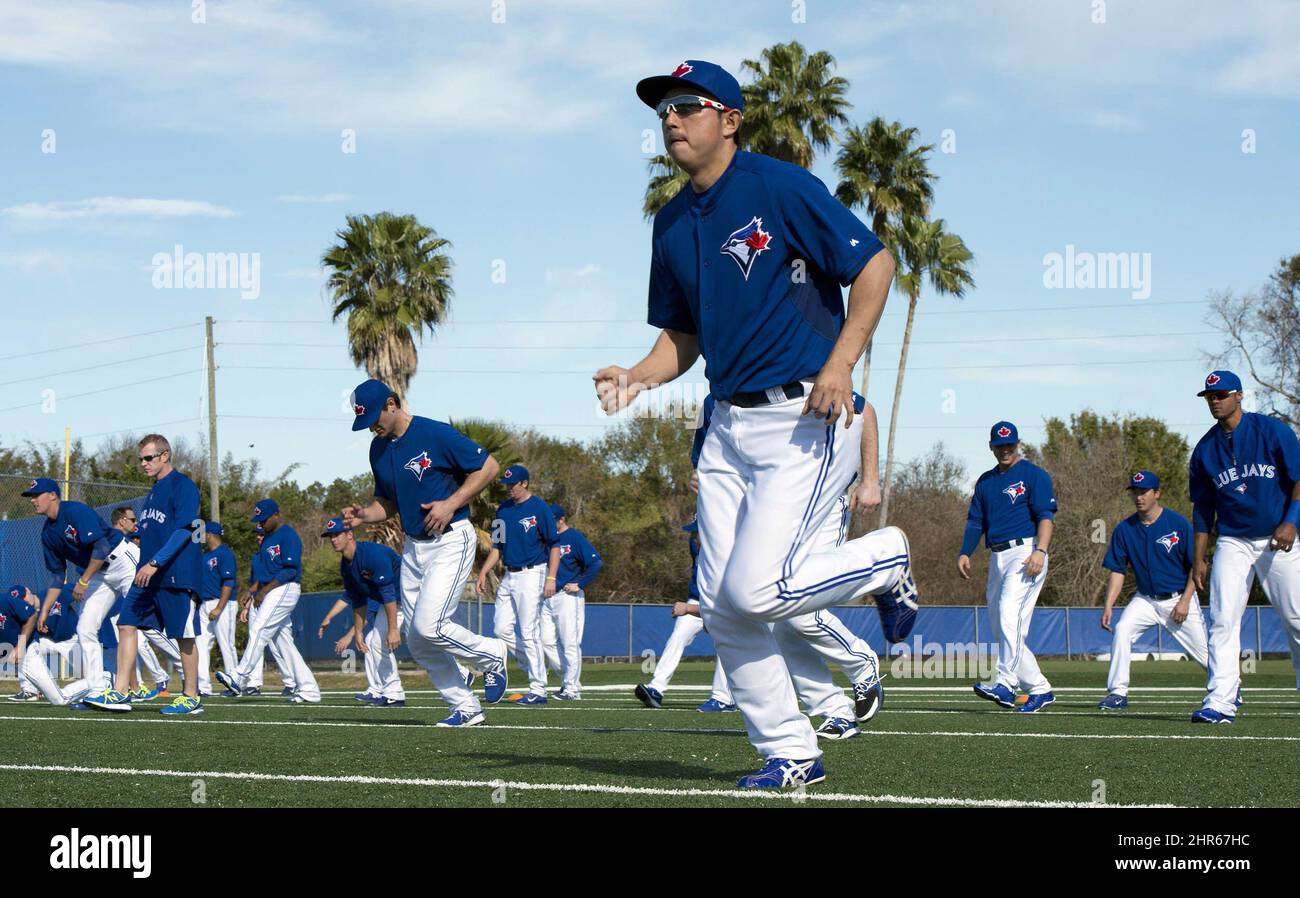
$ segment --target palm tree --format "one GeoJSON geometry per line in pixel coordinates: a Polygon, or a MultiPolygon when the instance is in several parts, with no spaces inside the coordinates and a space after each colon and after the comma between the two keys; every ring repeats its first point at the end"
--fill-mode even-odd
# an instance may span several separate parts
{"type": "Polygon", "coordinates": [[[800,43],[794,41],[765,48],[759,60],[745,59],[740,70],[755,79],[741,89],[745,104],[742,139],[753,150],[807,168],[811,167],[816,151],[827,151],[835,137],[835,127],[848,121],[845,111],[851,106],[845,97],[849,81],[831,74],[835,66],[834,56],[824,51],[809,54],[800,43]]]}
{"type": "MultiPolygon", "coordinates": [[[[898,256],[897,225],[908,217],[927,217],[933,196],[932,183],[938,179],[928,168],[927,156],[934,145],[913,145],[917,135],[917,128],[904,128],[900,122],[890,123],[876,116],[864,127],[850,127],[845,132],[835,164],[841,180],[835,191],[837,198],[849,208],[862,208],[871,216],[871,230],[898,256]]],[[[873,347],[870,341],[866,348],[860,393],[867,396],[873,347]]]]}
{"type": "Polygon", "coordinates": [[[327,283],[331,293],[332,321],[346,314],[350,355],[355,365],[364,366],[369,376],[383,381],[403,398],[419,363],[415,342],[427,330],[431,335],[446,318],[453,293],[451,282],[452,261],[444,250],[451,245],[411,215],[399,215],[383,212],[373,215],[347,216],[345,228],[336,232],[338,242],[322,255],[322,264],[329,272],[327,283]]]}
{"type": "Polygon", "coordinates": [[[960,298],[974,282],[968,266],[974,256],[959,236],[948,232],[943,218],[930,221],[920,217],[908,217],[897,231],[899,264],[895,280],[899,290],[908,296],[909,304],[891,411],[880,516],[881,528],[887,523],[891,492],[896,430],[905,372],[917,305],[923,282],[926,278],[937,293],[960,298]]]}
{"type": "MultiPolygon", "coordinates": [[[[816,151],[827,151],[835,137],[835,127],[847,121],[845,113],[850,105],[844,96],[849,84],[846,79],[830,74],[836,64],[832,55],[825,52],[808,53],[798,41],[770,46],[762,51],[758,60],[743,60],[741,72],[753,75],[755,80],[741,88],[745,106],[740,142],[749,149],[808,168],[812,165],[816,151]]],[[[650,178],[643,200],[643,213],[648,220],[679,192],[689,179],[665,153],[649,160],[650,178]]]]}

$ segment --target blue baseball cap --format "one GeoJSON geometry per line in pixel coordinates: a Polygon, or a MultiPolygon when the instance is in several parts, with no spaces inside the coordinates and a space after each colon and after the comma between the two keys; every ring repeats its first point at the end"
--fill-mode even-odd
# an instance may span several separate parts
{"type": "Polygon", "coordinates": [[[566,517],[566,510],[560,504],[553,504],[549,506],[554,518],[558,519],[566,517]]]}
{"type": "Polygon", "coordinates": [[[684,60],[670,74],[653,76],[642,79],[636,86],[636,94],[647,105],[654,109],[672,88],[685,85],[709,94],[730,108],[743,111],[744,103],[740,86],[735,77],[717,64],[700,60],[684,60]]]}
{"type": "Polygon", "coordinates": [[[1204,387],[1197,395],[1203,396],[1210,392],[1216,392],[1220,391],[1233,392],[1242,391],[1242,385],[1239,377],[1233,372],[1226,370],[1214,370],[1205,378],[1204,387]]]}
{"type": "Polygon", "coordinates": [[[41,477],[31,480],[28,488],[22,492],[21,496],[28,497],[33,496],[48,492],[53,492],[61,495],[61,490],[57,482],[50,478],[41,477]]]}
{"type": "Polygon", "coordinates": [[[1133,474],[1127,489],[1134,489],[1143,490],[1150,489],[1160,489],[1160,482],[1158,477],[1155,473],[1148,471],[1138,471],[1133,474]]]}
{"type": "Polygon", "coordinates": [[[345,532],[350,532],[354,529],[347,526],[342,517],[333,517],[328,520],[324,526],[321,536],[326,537],[345,532]]]}
{"type": "Polygon", "coordinates": [[[255,534],[261,536],[265,536],[265,529],[259,524],[255,529],[255,534]]]}
{"type": "Polygon", "coordinates": [[[351,428],[354,431],[367,430],[375,424],[388,398],[393,392],[386,384],[376,379],[369,379],[356,387],[349,398],[356,417],[351,428]]]}
{"type": "Polygon", "coordinates": [[[528,469],[522,465],[516,464],[508,467],[500,478],[500,482],[509,485],[530,479],[528,469]]]}
{"type": "Polygon", "coordinates": [[[989,443],[990,447],[1019,443],[1017,427],[1013,423],[1006,421],[1000,421],[993,425],[990,431],[990,438],[989,443]]]}
{"type": "Polygon", "coordinates": [[[10,596],[16,599],[21,599],[25,597],[28,588],[21,584],[15,584],[9,588],[9,592],[10,596]]]}
{"type": "Polygon", "coordinates": [[[208,521],[205,525],[206,532],[217,536],[223,536],[224,532],[224,529],[221,523],[214,521],[208,521]]]}
{"type": "Polygon", "coordinates": [[[260,501],[256,504],[251,519],[254,522],[263,522],[279,512],[279,507],[275,500],[267,498],[260,501]]]}

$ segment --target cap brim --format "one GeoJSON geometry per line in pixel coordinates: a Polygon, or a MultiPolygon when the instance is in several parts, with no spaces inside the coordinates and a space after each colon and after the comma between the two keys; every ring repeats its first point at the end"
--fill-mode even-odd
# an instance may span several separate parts
{"type": "Polygon", "coordinates": [[[377,411],[376,413],[359,416],[355,419],[350,430],[354,431],[368,430],[377,422],[379,415],[377,411]]]}
{"type": "Polygon", "coordinates": [[[995,440],[991,440],[989,444],[992,447],[1017,444],[1019,440],[1015,438],[1002,438],[995,440]]]}
{"type": "Polygon", "coordinates": [[[682,86],[688,86],[711,98],[715,97],[712,91],[684,77],[676,77],[669,75],[659,75],[642,79],[636,86],[637,96],[648,106],[653,109],[673,87],[682,86]]]}

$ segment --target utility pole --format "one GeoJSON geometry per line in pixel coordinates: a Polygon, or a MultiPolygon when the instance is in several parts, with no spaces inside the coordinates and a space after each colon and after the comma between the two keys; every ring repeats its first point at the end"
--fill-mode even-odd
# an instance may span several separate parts
{"type": "Polygon", "coordinates": [[[207,315],[205,322],[206,369],[207,385],[209,464],[209,481],[211,514],[212,520],[220,521],[220,485],[219,456],[217,440],[217,422],[213,326],[213,318],[207,315]]]}

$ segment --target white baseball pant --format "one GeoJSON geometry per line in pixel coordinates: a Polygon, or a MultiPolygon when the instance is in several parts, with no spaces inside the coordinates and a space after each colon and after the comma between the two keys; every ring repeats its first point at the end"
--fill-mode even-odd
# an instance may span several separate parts
{"type": "Polygon", "coordinates": [[[529,679],[529,693],[545,697],[547,680],[545,651],[543,647],[541,627],[545,600],[543,595],[547,564],[537,564],[515,572],[506,571],[497,592],[497,603],[494,609],[494,630],[498,639],[504,642],[515,656],[529,679]],[[502,601],[504,592],[507,601],[502,601]]]}
{"type": "Polygon", "coordinates": [[[255,624],[251,614],[248,642],[233,677],[241,688],[246,686],[265,649],[273,640],[277,640],[285,661],[292,671],[297,694],[309,702],[319,702],[321,698],[319,687],[310,669],[292,640],[292,614],[301,595],[301,586],[297,582],[275,586],[265,595],[255,624]]]}
{"type": "Polygon", "coordinates": [[[541,637],[547,667],[560,673],[561,690],[572,695],[581,695],[580,679],[582,666],[581,619],[585,606],[585,598],[581,590],[574,594],[559,589],[551,599],[544,600],[540,623],[541,637]]]}
{"type": "Polygon", "coordinates": [[[58,643],[45,639],[40,639],[26,648],[22,664],[22,673],[26,680],[35,686],[52,705],[60,706],[68,704],[72,698],[87,691],[91,684],[99,681],[85,678],[79,679],[60,688],[49,667],[50,661],[54,661],[57,667],[58,658],[69,659],[79,647],[79,638],[75,637],[58,643]]]}
{"type": "Polygon", "coordinates": [[[400,583],[407,644],[415,661],[426,670],[428,677],[452,711],[476,714],[482,710],[479,698],[466,686],[463,668],[458,662],[484,670],[505,664],[506,646],[499,640],[476,634],[453,620],[472,570],[477,543],[473,527],[467,519],[454,522],[437,538],[417,541],[407,536],[404,546],[400,583]]]}
{"type": "MultiPolygon", "coordinates": [[[[286,640],[293,648],[292,635],[286,627],[268,642],[266,648],[280,673],[283,686],[293,691],[297,691],[297,683],[294,677],[292,664],[288,660],[288,649],[285,644],[286,640]]],[[[244,682],[244,687],[262,689],[264,684],[265,651],[255,659],[253,671],[248,680],[244,682]]],[[[248,622],[250,634],[262,611],[257,605],[251,605],[249,609],[248,622]]],[[[236,651],[236,668],[240,656],[236,651]]],[[[228,672],[235,668],[226,668],[228,672]]]]}
{"type": "Polygon", "coordinates": [[[91,683],[98,683],[107,679],[104,667],[103,648],[100,639],[100,632],[105,619],[111,612],[118,599],[129,591],[135,577],[139,548],[128,540],[123,540],[109,555],[104,564],[88,582],[80,608],[75,637],[80,647],[82,675],[91,683]]]}
{"type": "MultiPolygon", "coordinates": [[[[703,621],[698,615],[685,614],[675,618],[673,629],[656,663],[654,676],[648,685],[662,694],[667,688],[687,648],[704,629],[703,621]]],[[[719,661],[715,665],[711,697],[722,704],[731,705],[734,701],[725,671],[719,661]]]]}
{"type": "Polygon", "coordinates": [[[770,623],[811,613],[868,593],[881,593],[896,584],[908,560],[905,537],[897,528],[884,528],[832,548],[820,548],[817,537],[839,500],[859,472],[862,418],[856,415],[850,427],[801,414],[804,398],[748,409],[719,401],[703,446],[699,466],[698,518],[701,543],[698,577],[702,611],[753,744],[763,757],[808,760],[821,755],[811,723],[800,711],[791,676],[770,623]]]}
{"type": "Polygon", "coordinates": [[[209,599],[202,602],[200,608],[201,630],[195,641],[198,653],[198,681],[200,694],[211,694],[213,690],[210,678],[210,657],[212,641],[217,642],[222,658],[222,669],[230,671],[236,667],[239,659],[234,646],[237,601],[232,597],[227,603],[220,616],[214,621],[209,619],[209,615],[219,605],[219,599],[209,599]]]}
{"type": "Polygon", "coordinates": [[[1157,599],[1138,593],[1133,596],[1114,625],[1111,660],[1108,677],[1108,694],[1127,696],[1130,679],[1131,655],[1132,645],[1152,626],[1164,626],[1185,650],[1189,656],[1204,668],[1208,666],[1208,653],[1206,628],[1199,604],[1193,597],[1187,618],[1180,624],[1173,621],[1170,616],[1180,600],[1176,597],[1157,599]]]}
{"type": "Polygon", "coordinates": [[[1034,550],[1031,543],[990,554],[986,591],[989,621],[998,647],[996,681],[1014,691],[1018,689],[1033,695],[1051,691],[1051,685],[1043,675],[1032,652],[1026,645],[1032,614],[1048,572],[1047,559],[1037,577],[1030,578],[1025,575],[1022,566],[1034,550]]]}
{"type": "Polygon", "coordinates": [[[1300,684],[1300,547],[1287,552],[1268,549],[1271,537],[1256,539],[1220,536],[1216,543],[1210,577],[1210,605],[1212,621],[1209,634],[1209,675],[1208,690],[1202,706],[1224,714],[1236,715],[1235,699],[1240,683],[1240,634],[1241,622],[1255,577],[1259,577],[1266,596],[1276,610],[1286,633],[1299,688],[1300,684]]]}
{"type": "MultiPolygon", "coordinates": [[[[366,690],[370,695],[395,700],[405,700],[405,694],[399,673],[396,652],[388,649],[386,637],[388,628],[386,612],[380,610],[364,639],[368,649],[364,656],[364,668],[368,685],[366,690]]],[[[404,616],[399,609],[397,617],[399,633],[405,631],[404,616]]]]}
{"type": "MultiPolygon", "coordinates": [[[[147,682],[152,685],[169,686],[170,675],[160,662],[152,647],[157,647],[172,664],[173,668],[178,671],[182,671],[180,651],[177,642],[160,631],[137,629],[137,677],[143,687],[146,681],[139,677],[142,667],[149,678],[147,682]]],[[[109,618],[116,638],[121,639],[118,626],[120,614],[109,618]]],[[[108,688],[112,688],[113,684],[112,678],[105,672],[104,679],[108,688]]]]}

